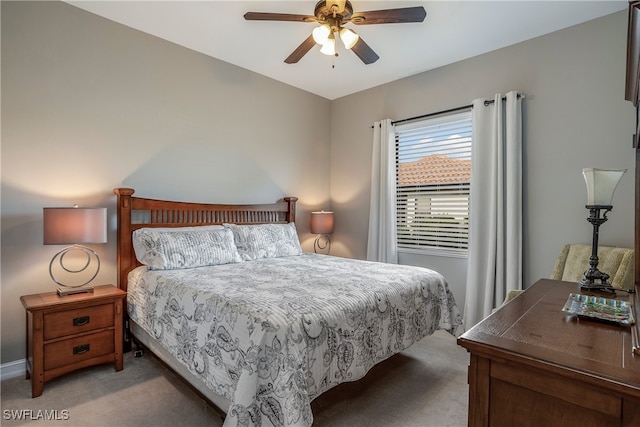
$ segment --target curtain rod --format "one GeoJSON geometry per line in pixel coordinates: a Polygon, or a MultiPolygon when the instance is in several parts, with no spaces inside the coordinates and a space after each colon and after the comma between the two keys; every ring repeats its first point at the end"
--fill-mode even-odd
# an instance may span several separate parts
{"type": "MultiPolygon", "coordinates": [[[[412,117],[391,122],[393,125],[414,120],[431,117],[432,116],[450,113],[462,110],[469,109],[474,106],[471,104],[450,109],[432,113],[412,117]]],[[[485,100],[483,105],[487,106],[495,102],[495,100],[485,100]]],[[[524,98],[523,94],[518,93],[517,96],[519,98],[524,98]]],[[[506,96],[501,98],[504,102],[506,100],[506,96]]]]}
{"type": "MultiPolygon", "coordinates": [[[[490,100],[486,100],[484,101],[484,105],[487,106],[495,102],[494,98],[490,100]]],[[[525,98],[525,95],[520,93],[517,93],[517,98],[525,98]]],[[[502,101],[506,101],[506,96],[504,96],[503,98],[502,96],[502,101]]]]}
{"type": "MultiPolygon", "coordinates": [[[[467,106],[462,106],[446,110],[433,113],[426,114],[409,118],[399,120],[390,122],[394,125],[396,124],[414,120],[418,119],[425,118],[437,115],[449,113],[466,109],[471,109],[473,105],[465,105],[467,106]]],[[[486,104],[487,100],[486,102],[485,100],[485,106],[486,104]]]]}

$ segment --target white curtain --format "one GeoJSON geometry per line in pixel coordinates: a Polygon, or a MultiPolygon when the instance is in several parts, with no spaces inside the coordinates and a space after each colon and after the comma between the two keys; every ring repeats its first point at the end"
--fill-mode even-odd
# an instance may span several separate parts
{"type": "Polygon", "coordinates": [[[493,102],[486,105],[484,99],[474,100],[472,122],[473,130],[472,163],[470,195],[470,217],[469,253],[464,316],[464,326],[467,330],[491,313],[492,309],[500,305],[510,290],[522,289],[522,106],[517,91],[507,93],[505,102],[501,94],[496,94],[493,102]]]}
{"type": "Polygon", "coordinates": [[[395,133],[394,126],[389,119],[374,123],[373,142],[370,209],[368,238],[367,255],[367,260],[397,264],[396,219],[396,182],[395,159],[395,133]]]}

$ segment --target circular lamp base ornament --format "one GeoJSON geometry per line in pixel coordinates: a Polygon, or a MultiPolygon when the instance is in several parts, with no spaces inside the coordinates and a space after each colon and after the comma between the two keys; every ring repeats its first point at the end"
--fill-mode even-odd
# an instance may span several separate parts
{"type": "Polygon", "coordinates": [[[88,247],[80,245],[73,245],[63,249],[54,255],[49,266],[49,271],[51,279],[60,286],[57,290],[58,295],[62,296],[71,294],[93,292],[93,287],[87,286],[98,274],[100,269],[100,261],[96,252],[88,247]],[[92,257],[97,262],[93,263],[95,270],[88,280],[78,283],[69,284],[57,279],[54,273],[54,269],[57,264],[59,273],[79,274],[85,272],[91,274],[90,268],[92,264],[92,257]],[[80,256],[81,260],[78,266],[72,266],[70,262],[65,263],[65,256],[80,256]]]}
{"type": "Polygon", "coordinates": [[[329,254],[331,246],[331,242],[328,235],[321,234],[316,237],[316,238],[314,242],[314,253],[318,253],[318,250],[325,251],[323,250],[327,249],[326,253],[329,254]]]}

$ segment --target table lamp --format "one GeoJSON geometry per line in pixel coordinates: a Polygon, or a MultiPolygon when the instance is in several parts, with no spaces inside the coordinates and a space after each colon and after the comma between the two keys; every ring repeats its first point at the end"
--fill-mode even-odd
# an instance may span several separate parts
{"type": "Polygon", "coordinates": [[[82,244],[102,244],[107,243],[107,208],[80,208],[76,206],[68,208],[43,208],[43,244],[48,245],[69,245],[54,255],[49,265],[49,271],[51,279],[60,286],[57,290],[58,295],[62,296],[76,293],[93,292],[93,287],[87,285],[97,276],[100,269],[100,260],[96,252],[82,244]],[[79,283],[66,284],[56,279],[53,270],[57,260],[60,269],[67,273],[76,274],[91,270],[92,258],[95,258],[95,273],[86,281],[79,280],[79,283]],[[70,267],[69,263],[65,264],[65,257],[72,252],[79,254],[82,260],[79,267],[70,267]]]}
{"type": "Polygon", "coordinates": [[[587,221],[593,225],[592,246],[592,251],[589,260],[589,267],[584,273],[584,277],[579,283],[580,289],[610,292],[616,292],[609,282],[609,274],[602,272],[598,270],[598,249],[599,227],[608,220],[607,215],[612,209],[612,202],[613,196],[619,182],[627,169],[620,170],[589,168],[584,168],[583,174],[587,187],[587,203],[586,207],[590,213],[587,221]]]}
{"type": "Polygon", "coordinates": [[[311,212],[311,219],[310,230],[312,234],[318,234],[314,242],[314,252],[317,253],[319,248],[321,250],[327,249],[327,255],[330,251],[331,243],[328,234],[333,233],[334,223],[334,217],[333,212],[318,211],[320,212],[311,212]]]}

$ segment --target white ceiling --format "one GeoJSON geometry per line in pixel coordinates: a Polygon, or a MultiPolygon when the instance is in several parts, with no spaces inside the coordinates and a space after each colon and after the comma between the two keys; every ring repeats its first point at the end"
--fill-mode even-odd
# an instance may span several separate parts
{"type": "Polygon", "coordinates": [[[68,3],[114,21],[332,100],[353,93],[491,51],[627,8],[628,2],[615,0],[595,1],[453,1],[367,1],[351,0],[355,12],[423,5],[428,13],[424,23],[414,23],[347,26],[357,32],[381,57],[377,62],[366,66],[351,52],[341,49],[337,58],[321,54],[315,46],[296,64],[285,64],[284,60],[310,33],[316,23],[246,21],[242,16],[248,11],[312,15],[316,1],[179,1],[70,1],[68,3]]]}

